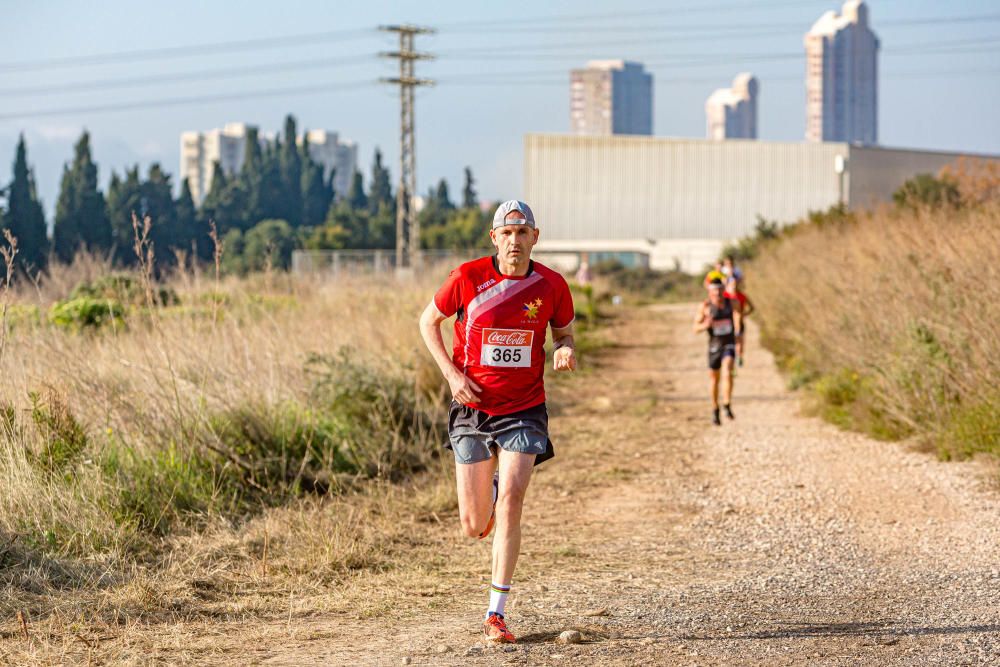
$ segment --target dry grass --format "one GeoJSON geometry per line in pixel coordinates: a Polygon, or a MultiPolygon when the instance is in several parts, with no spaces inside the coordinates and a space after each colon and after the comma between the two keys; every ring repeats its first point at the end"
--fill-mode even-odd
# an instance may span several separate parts
{"type": "Polygon", "coordinates": [[[275,275],[218,281],[194,273],[175,277],[169,285],[180,296],[180,306],[131,305],[125,318],[78,330],[47,324],[44,314],[77,283],[101,276],[100,262],[82,260],[43,285],[21,284],[11,307],[42,314],[10,323],[5,354],[0,360],[0,598],[0,619],[23,610],[32,621],[70,624],[83,617],[110,624],[185,608],[185,600],[201,600],[207,613],[235,614],[292,590],[302,593],[351,572],[393,567],[403,526],[446,510],[453,503],[447,471],[438,458],[443,417],[442,384],[429,367],[414,323],[440,275],[410,284],[369,277],[326,283],[275,275]],[[263,592],[214,604],[215,594],[198,590],[197,580],[236,590],[267,581],[263,592]],[[343,420],[362,412],[358,430],[343,420]],[[395,392],[417,397],[405,403],[395,392]],[[340,385],[345,377],[361,388],[340,385]]]}
{"type": "Polygon", "coordinates": [[[1000,452],[1000,395],[996,380],[1000,375],[1000,240],[1000,206],[995,202],[959,210],[941,209],[905,213],[885,209],[839,223],[802,225],[768,245],[752,266],[749,290],[764,320],[766,335],[797,383],[809,383],[820,400],[818,409],[834,422],[888,438],[916,433],[937,444],[944,456],[965,455],[980,451],[1000,452]]]}

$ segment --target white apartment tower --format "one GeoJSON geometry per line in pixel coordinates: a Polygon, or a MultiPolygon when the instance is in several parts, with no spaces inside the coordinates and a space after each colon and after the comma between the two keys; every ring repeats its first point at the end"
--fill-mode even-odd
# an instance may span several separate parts
{"type": "Polygon", "coordinates": [[[244,123],[228,123],[221,129],[215,129],[204,132],[190,131],[181,133],[180,160],[180,179],[186,178],[195,204],[199,206],[211,188],[215,162],[219,162],[224,173],[228,176],[239,172],[244,162],[248,126],[244,123]]]}
{"type": "MultiPolygon", "coordinates": [[[[180,143],[180,179],[187,178],[194,202],[199,207],[211,188],[215,161],[219,163],[226,176],[238,174],[245,160],[247,133],[251,127],[244,123],[228,123],[221,129],[215,129],[204,132],[191,131],[182,133],[180,143]]],[[[346,195],[350,187],[354,172],[357,168],[357,147],[354,141],[340,140],[337,133],[324,130],[313,130],[308,132],[310,157],[324,167],[324,179],[328,179],[331,172],[335,170],[334,189],[338,196],[346,195]]],[[[274,135],[260,133],[258,138],[262,148],[274,142],[274,135]]],[[[296,143],[301,146],[304,138],[300,134],[296,143]]]]}
{"type": "Polygon", "coordinates": [[[600,61],[590,61],[585,69],[571,70],[570,120],[572,133],[580,135],[604,135],[619,134],[652,135],[653,77],[638,63],[621,60],[604,60],[600,61]]]}
{"type": "Polygon", "coordinates": [[[807,100],[806,139],[813,142],[832,141],[869,145],[878,144],[877,113],[878,104],[877,67],[879,40],[870,27],[868,6],[861,0],[847,0],[838,16],[832,9],[821,16],[804,37],[807,60],[806,86],[807,100]]]}
{"type": "Polygon", "coordinates": [[[740,73],[734,80],[731,88],[718,89],[711,94],[705,103],[707,137],[714,140],[735,139],[757,139],[757,104],[759,85],[757,78],[749,73],[740,73]]]}

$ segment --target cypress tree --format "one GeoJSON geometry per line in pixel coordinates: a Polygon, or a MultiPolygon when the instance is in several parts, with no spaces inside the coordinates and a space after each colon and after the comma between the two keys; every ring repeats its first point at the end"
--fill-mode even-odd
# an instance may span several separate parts
{"type": "Polygon", "coordinates": [[[246,230],[262,218],[262,181],[263,155],[260,148],[258,129],[250,126],[247,131],[244,161],[239,177],[242,193],[245,199],[244,219],[238,223],[234,220],[229,223],[246,230]]]}
{"type": "Polygon", "coordinates": [[[309,147],[308,136],[306,133],[301,149],[302,170],[301,181],[302,213],[302,226],[316,226],[322,224],[329,210],[333,195],[330,185],[323,180],[323,166],[315,162],[309,154],[309,147]]]}
{"type": "Polygon", "coordinates": [[[174,263],[175,257],[172,251],[176,248],[183,247],[184,241],[178,232],[170,175],[163,171],[159,163],[153,163],[150,167],[147,178],[140,187],[142,212],[138,215],[142,218],[148,215],[151,219],[150,239],[153,243],[155,258],[158,265],[169,265],[174,263]]]}
{"type": "Polygon", "coordinates": [[[59,199],[57,205],[53,233],[53,244],[57,257],[64,262],[70,262],[78,248],[82,247],[91,252],[104,254],[110,249],[112,242],[112,232],[104,197],[98,188],[98,169],[91,156],[89,141],[89,133],[85,131],[75,146],[73,162],[69,168],[64,168],[59,199]]]}
{"type": "Polygon", "coordinates": [[[265,219],[281,219],[283,214],[287,210],[283,203],[285,192],[280,163],[281,143],[272,147],[268,147],[263,153],[261,160],[261,169],[256,201],[251,200],[251,209],[256,212],[256,217],[247,219],[248,229],[265,219]]]}
{"type": "Polygon", "coordinates": [[[372,177],[369,194],[369,205],[371,212],[376,213],[383,205],[395,209],[389,170],[384,167],[381,152],[378,148],[375,148],[374,160],[372,168],[372,177]]]}
{"type": "Polygon", "coordinates": [[[228,179],[219,163],[215,162],[213,166],[213,176],[211,188],[202,203],[200,215],[202,228],[208,230],[210,220],[216,223],[220,235],[224,235],[229,229],[241,229],[245,223],[247,204],[243,177],[228,179]]]}
{"type": "Polygon", "coordinates": [[[368,206],[368,199],[364,191],[362,174],[356,170],[353,175],[352,183],[348,194],[347,201],[352,210],[359,211],[366,210],[368,206]]]}
{"type": "Polygon", "coordinates": [[[141,219],[143,214],[141,182],[137,165],[125,171],[125,179],[121,180],[116,173],[113,173],[108,192],[107,207],[112,233],[113,256],[118,263],[128,266],[134,265],[136,261],[134,250],[134,233],[132,221],[132,212],[141,219]]]}
{"type": "Polygon", "coordinates": [[[7,209],[0,218],[0,228],[8,230],[17,239],[18,251],[15,261],[20,269],[33,273],[45,269],[48,250],[48,242],[43,209],[38,198],[33,175],[27,164],[25,139],[22,134],[17,145],[13,171],[13,180],[7,192],[7,209]]]}
{"type": "Polygon", "coordinates": [[[445,211],[453,210],[455,208],[453,203],[451,202],[449,194],[449,188],[446,180],[442,178],[438,184],[434,196],[434,200],[438,210],[445,211]]]}
{"type": "Polygon", "coordinates": [[[185,177],[182,182],[180,194],[174,205],[177,235],[177,247],[191,253],[195,257],[207,259],[210,255],[211,250],[207,233],[207,227],[202,228],[198,223],[197,213],[188,181],[185,177]]]}
{"type": "Polygon", "coordinates": [[[282,189],[280,201],[280,217],[284,218],[293,228],[303,224],[303,193],[302,189],[303,161],[296,143],[296,123],[293,116],[289,115],[285,118],[284,135],[284,142],[281,146],[279,158],[282,189]]]}
{"type": "Polygon", "coordinates": [[[478,196],[475,187],[475,181],[470,167],[467,166],[464,171],[465,183],[464,181],[462,204],[462,208],[478,208],[478,196]]]}

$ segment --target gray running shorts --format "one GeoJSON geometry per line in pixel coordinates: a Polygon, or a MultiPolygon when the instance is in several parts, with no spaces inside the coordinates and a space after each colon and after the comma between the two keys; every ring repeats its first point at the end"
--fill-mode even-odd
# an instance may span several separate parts
{"type": "Polygon", "coordinates": [[[554,450],[548,436],[548,418],[545,403],[507,415],[492,415],[452,401],[449,414],[449,441],[445,446],[453,451],[457,464],[469,464],[490,459],[496,446],[508,451],[536,455],[535,465],[554,457],[554,450]]]}

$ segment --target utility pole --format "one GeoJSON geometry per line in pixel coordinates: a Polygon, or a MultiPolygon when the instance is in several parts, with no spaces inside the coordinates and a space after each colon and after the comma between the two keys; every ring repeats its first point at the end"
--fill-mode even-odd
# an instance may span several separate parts
{"type": "Polygon", "coordinates": [[[415,61],[432,59],[433,55],[414,51],[414,37],[418,34],[433,34],[435,29],[409,25],[387,25],[378,27],[380,31],[399,34],[399,51],[381,52],[380,56],[399,60],[399,78],[380,78],[381,83],[399,84],[400,90],[401,112],[400,157],[400,176],[397,191],[397,215],[396,270],[419,265],[421,256],[419,222],[412,204],[416,191],[414,100],[414,89],[419,86],[434,85],[434,80],[416,78],[414,71],[415,61]]]}

